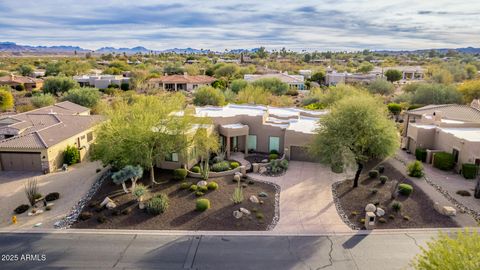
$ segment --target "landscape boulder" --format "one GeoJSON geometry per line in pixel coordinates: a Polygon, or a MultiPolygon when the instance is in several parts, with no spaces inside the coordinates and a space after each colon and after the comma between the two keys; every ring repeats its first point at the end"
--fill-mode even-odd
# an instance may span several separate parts
{"type": "Polygon", "coordinates": [[[443,214],[447,216],[455,216],[456,214],[456,209],[450,206],[443,206],[442,211],[443,214]]]}
{"type": "Polygon", "coordinates": [[[259,203],[259,199],[254,195],[251,195],[249,199],[251,201],[249,202],[255,203],[259,203]]]}
{"type": "Polygon", "coordinates": [[[100,205],[102,207],[106,206],[109,202],[113,202],[111,203],[115,202],[107,196],[106,198],[105,196],[105,198],[100,205]]]}
{"type": "Polygon", "coordinates": [[[206,187],[208,183],[206,182],[208,181],[201,180],[203,181],[199,181],[197,184],[198,187],[206,187]]]}
{"type": "Polygon", "coordinates": [[[241,177],[239,175],[235,174],[233,179],[235,179],[233,180],[237,182],[241,181],[241,177]]]}
{"type": "Polygon", "coordinates": [[[375,212],[376,210],[376,206],[373,204],[367,204],[365,208],[365,211],[368,212],[375,212]]]}
{"type": "Polygon", "coordinates": [[[263,174],[267,172],[267,168],[265,167],[260,167],[258,171],[260,174],[263,174]]]}
{"type": "Polygon", "coordinates": [[[235,210],[234,212],[233,210],[233,215],[236,219],[240,219],[243,215],[243,213],[237,210],[235,210]]]}
{"type": "Polygon", "coordinates": [[[248,209],[244,208],[240,208],[239,211],[246,215],[250,215],[251,213],[248,209]]]}
{"type": "Polygon", "coordinates": [[[381,209],[383,208],[378,207],[376,210],[376,215],[379,217],[381,217],[385,215],[385,210],[381,209]]]}

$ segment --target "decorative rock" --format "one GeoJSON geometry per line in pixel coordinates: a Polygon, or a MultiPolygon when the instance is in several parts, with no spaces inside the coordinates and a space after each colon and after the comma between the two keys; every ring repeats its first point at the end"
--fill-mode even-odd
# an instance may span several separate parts
{"type": "Polygon", "coordinates": [[[267,172],[267,168],[265,167],[260,167],[258,171],[258,173],[263,174],[267,172]]]}
{"type": "Polygon", "coordinates": [[[109,202],[104,206],[108,209],[112,209],[116,207],[117,206],[113,201],[111,201],[109,202]]]}
{"type": "Polygon", "coordinates": [[[241,166],[239,167],[240,173],[243,175],[241,176],[246,176],[246,166],[241,166]]]}
{"type": "Polygon", "coordinates": [[[239,211],[246,215],[250,215],[252,213],[250,211],[244,208],[240,208],[240,210],[239,211]]]}
{"type": "Polygon", "coordinates": [[[447,216],[455,216],[456,214],[456,209],[450,206],[443,206],[442,211],[443,214],[447,216]]]}
{"type": "Polygon", "coordinates": [[[264,201],[262,200],[259,201],[260,204],[264,204],[264,201]]]}
{"type": "Polygon", "coordinates": [[[385,215],[385,210],[381,209],[383,208],[377,207],[376,210],[376,215],[379,217],[381,217],[385,215]]]}
{"type": "Polygon", "coordinates": [[[208,181],[201,180],[203,181],[199,181],[197,184],[198,187],[206,187],[208,183],[206,182],[208,181]]]}
{"type": "Polygon", "coordinates": [[[268,197],[268,194],[267,193],[262,191],[263,192],[261,192],[257,195],[260,197],[268,197]]]}
{"type": "Polygon", "coordinates": [[[255,203],[259,203],[259,199],[254,195],[251,195],[249,199],[251,201],[249,202],[255,203]]]}
{"type": "Polygon", "coordinates": [[[253,163],[252,165],[252,169],[253,173],[257,173],[259,170],[259,164],[257,163],[253,163]]]}
{"type": "Polygon", "coordinates": [[[260,162],[264,163],[268,163],[268,159],[264,159],[260,162]]]}
{"type": "Polygon", "coordinates": [[[238,182],[241,181],[241,177],[238,175],[234,175],[234,179],[233,177],[234,181],[238,182]]]}
{"type": "Polygon", "coordinates": [[[54,206],[54,203],[47,203],[46,207],[50,207],[54,206]]]}
{"type": "Polygon", "coordinates": [[[365,211],[368,212],[375,212],[376,210],[376,206],[373,204],[367,204],[365,208],[365,211]]]}
{"type": "Polygon", "coordinates": [[[106,197],[102,202],[100,205],[102,207],[106,206],[109,202],[113,202],[113,200],[108,197],[106,197]]]}
{"type": "Polygon", "coordinates": [[[236,219],[240,219],[243,215],[243,213],[237,210],[235,211],[233,211],[233,215],[236,219]]]}

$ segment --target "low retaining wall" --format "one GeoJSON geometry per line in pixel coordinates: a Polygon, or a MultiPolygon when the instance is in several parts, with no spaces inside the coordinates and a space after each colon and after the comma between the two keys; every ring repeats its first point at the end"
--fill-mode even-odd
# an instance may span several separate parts
{"type": "MultiPolygon", "coordinates": [[[[231,175],[233,175],[238,172],[241,172],[241,167],[243,167],[244,166],[240,166],[236,168],[231,170],[220,172],[214,172],[210,171],[209,174],[209,179],[210,177],[214,178],[217,177],[221,177],[231,175]]],[[[202,175],[199,173],[197,173],[187,170],[188,174],[189,177],[196,178],[202,178],[202,175]]]]}

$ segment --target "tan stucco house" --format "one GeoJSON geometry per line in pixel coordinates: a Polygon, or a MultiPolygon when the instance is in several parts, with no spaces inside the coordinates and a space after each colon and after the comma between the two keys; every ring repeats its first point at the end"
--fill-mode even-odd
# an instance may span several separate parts
{"type": "Polygon", "coordinates": [[[414,153],[417,148],[427,149],[427,162],[431,164],[434,152],[447,152],[453,154],[456,161],[455,170],[459,171],[463,163],[474,163],[480,165],[480,109],[478,99],[472,102],[471,106],[450,104],[444,105],[430,105],[406,112],[406,118],[403,134],[402,143],[402,147],[414,153]]]}
{"type": "Polygon", "coordinates": [[[84,159],[94,138],[93,128],[104,119],[97,115],[90,115],[90,109],[65,101],[54,105],[45,107],[27,112],[0,117],[0,170],[11,171],[37,171],[46,173],[54,171],[63,165],[63,153],[68,145],[79,147],[82,161],[84,159]]]}
{"type": "Polygon", "coordinates": [[[244,76],[244,80],[248,82],[252,82],[263,79],[270,78],[274,78],[279,80],[288,85],[290,89],[305,90],[304,77],[303,75],[291,75],[287,73],[289,72],[284,72],[283,73],[279,73],[257,74],[245,74],[244,76]]]}
{"type": "MultiPolygon", "coordinates": [[[[288,160],[313,161],[308,154],[307,145],[311,142],[318,127],[320,118],[328,112],[326,111],[314,111],[295,108],[281,108],[265,106],[231,104],[221,107],[208,106],[204,107],[195,107],[194,117],[207,117],[212,120],[211,131],[215,131],[219,136],[222,151],[225,152],[227,158],[229,158],[232,152],[241,152],[247,155],[253,151],[267,153],[273,150],[285,155],[288,160]]],[[[166,161],[157,165],[162,168],[176,168],[184,166],[190,167],[196,163],[195,150],[193,146],[186,154],[173,153],[172,157],[168,157],[166,161]],[[189,159],[184,159],[186,155],[189,159]]]]}
{"type": "Polygon", "coordinates": [[[5,76],[0,77],[0,86],[8,86],[14,89],[16,89],[18,86],[23,85],[25,89],[26,90],[30,91],[34,89],[41,89],[43,86],[43,80],[41,79],[10,74],[5,76]]]}
{"type": "Polygon", "coordinates": [[[170,91],[192,91],[198,88],[198,87],[211,85],[216,79],[214,77],[203,75],[189,75],[185,73],[181,75],[166,75],[160,78],[153,78],[148,81],[148,85],[154,88],[158,88],[170,91]]]}

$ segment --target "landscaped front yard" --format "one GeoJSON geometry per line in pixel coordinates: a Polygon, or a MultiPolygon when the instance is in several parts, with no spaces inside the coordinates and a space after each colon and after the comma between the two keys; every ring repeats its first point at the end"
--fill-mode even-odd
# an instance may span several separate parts
{"type": "MultiPolygon", "coordinates": [[[[109,229],[135,229],[158,230],[266,230],[273,220],[275,215],[275,199],[276,189],[273,185],[261,182],[242,179],[243,201],[235,205],[231,196],[239,185],[233,181],[233,176],[228,176],[217,178],[209,178],[208,183],[215,181],[218,185],[218,189],[206,191],[203,196],[198,196],[189,188],[181,189],[182,182],[190,182],[183,187],[195,184],[203,179],[188,178],[184,181],[172,180],[172,171],[158,170],[156,174],[156,179],[165,179],[161,183],[153,185],[149,189],[152,196],[163,194],[168,195],[168,207],[164,212],[157,215],[149,213],[144,209],[140,209],[137,201],[131,193],[126,194],[120,185],[115,185],[110,178],[106,180],[85,208],[79,220],[71,227],[78,228],[109,229]],[[196,199],[208,199],[210,203],[210,208],[204,211],[196,210],[196,199]],[[117,206],[112,209],[98,206],[107,196],[113,200],[117,206]],[[234,217],[233,212],[244,207],[251,214],[244,214],[239,218],[234,217]],[[254,203],[249,200],[253,194],[260,202],[254,203]],[[265,193],[266,197],[258,196],[265,193]],[[87,220],[80,220],[90,216],[87,220]]],[[[138,181],[137,184],[149,185],[149,179],[148,175],[138,181]]]]}

